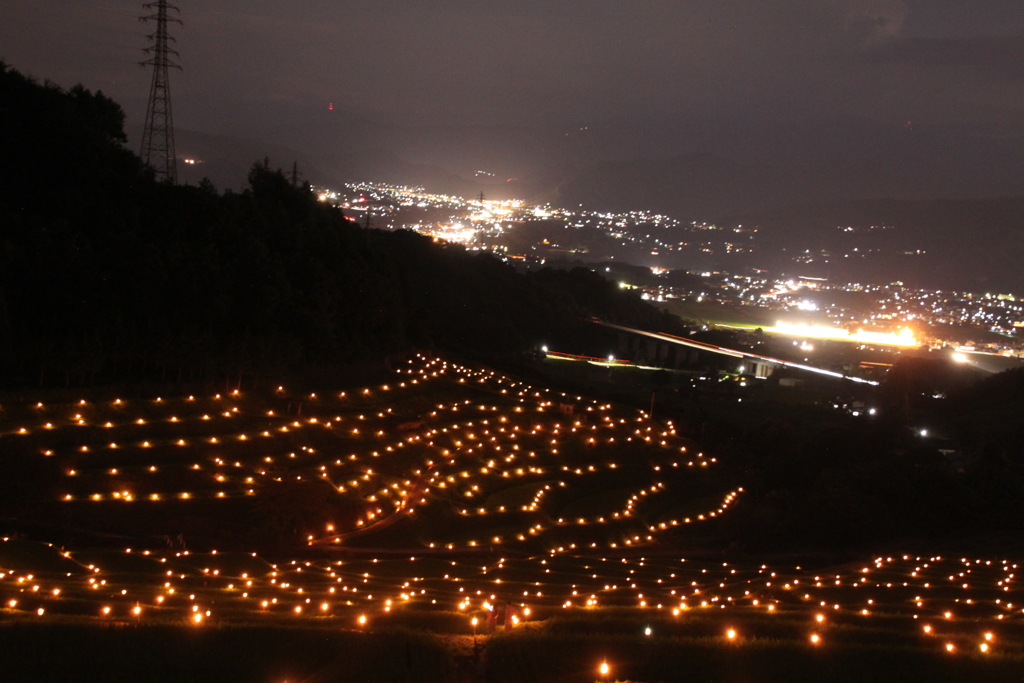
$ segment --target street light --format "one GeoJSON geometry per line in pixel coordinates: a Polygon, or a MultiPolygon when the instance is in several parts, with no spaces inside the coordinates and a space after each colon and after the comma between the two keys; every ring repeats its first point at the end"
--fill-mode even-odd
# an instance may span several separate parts
{"type": "Polygon", "coordinates": [[[610,671],[610,667],[607,661],[603,661],[599,667],[599,672],[602,681],[607,681],[610,671]]]}

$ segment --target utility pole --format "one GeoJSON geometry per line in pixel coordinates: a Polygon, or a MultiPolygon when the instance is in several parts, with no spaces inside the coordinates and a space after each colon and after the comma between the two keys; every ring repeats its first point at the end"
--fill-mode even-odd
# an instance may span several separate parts
{"type": "Polygon", "coordinates": [[[294,161],[292,170],[291,175],[291,183],[293,187],[299,187],[299,183],[298,178],[299,174],[298,172],[297,161],[294,161]]]}
{"type": "Polygon", "coordinates": [[[168,72],[170,68],[182,69],[173,59],[180,55],[169,46],[175,39],[168,34],[167,27],[168,22],[183,23],[176,17],[169,16],[170,11],[181,13],[180,9],[164,0],[143,4],[144,9],[150,13],[139,18],[141,22],[157,21],[156,31],[146,36],[151,43],[144,51],[150,58],[141,62],[141,66],[152,66],[153,72],[141,150],[142,159],[155,170],[157,179],[176,183],[177,175],[172,112],[168,72]]]}

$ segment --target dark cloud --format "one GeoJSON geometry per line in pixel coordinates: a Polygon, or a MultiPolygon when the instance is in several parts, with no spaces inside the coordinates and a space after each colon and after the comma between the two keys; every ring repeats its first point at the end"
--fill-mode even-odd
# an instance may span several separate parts
{"type": "MultiPolygon", "coordinates": [[[[405,125],[554,125],[692,115],[757,120],[767,116],[858,117],[891,122],[931,115],[984,126],[995,118],[1012,125],[1019,108],[1010,78],[1019,77],[1024,60],[1018,31],[1024,30],[1024,4],[1016,0],[565,0],[211,0],[179,0],[184,26],[175,28],[184,71],[171,77],[179,125],[199,130],[268,136],[287,129],[295,111],[325,109],[328,102],[353,115],[405,125]]],[[[66,85],[78,82],[103,89],[126,105],[131,126],[139,124],[148,86],[147,74],[136,66],[145,42],[138,1],[131,0],[0,0],[0,56],[19,68],[66,85]]]]}
{"type": "Polygon", "coordinates": [[[890,43],[870,54],[869,58],[873,61],[915,67],[964,68],[978,73],[1019,79],[1024,77],[1024,34],[961,38],[914,38],[890,43]]]}
{"type": "Polygon", "coordinates": [[[869,47],[887,42],[899,36],[910,11],[905,0],[843,0],[835,3],[842,14],[846,28],[854,43],[862,47],[869,47]]]}

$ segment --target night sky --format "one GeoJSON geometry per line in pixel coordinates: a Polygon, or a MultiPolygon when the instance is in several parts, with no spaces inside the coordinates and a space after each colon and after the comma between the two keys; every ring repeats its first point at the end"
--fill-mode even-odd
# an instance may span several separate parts
{"type": "MultiPolygon", "coordinates": [[[[524,0],[453,1],[221,0],[199,3],[180,0],[184,25],[173,27],[184,71],[171,74],[176,122],[180,129],[235,135],[300,148],[316,145],[317,132],[298,122],[314,121],[333,101],[337,114],[394,126],[615,126],[628,131],[650,129],[650,122],[697,117],[733,121],[736,128],[754,130],[766,120],[797,121],[810,145],[838,120],[889,126],[919,127],[992,137],[1024,138],[1024,3],[1014,0],[524,0]]],[[[22,71],[67,86],[80,82],[114,97],[127,109],[129,138],[139,139],[150,73],[137,65],[146,42],[139,3],[119,0],[1,0],[0,58],[22,71]]],[[[677,141],[647,139],[639,153],[671,152],[677,141]]]]}

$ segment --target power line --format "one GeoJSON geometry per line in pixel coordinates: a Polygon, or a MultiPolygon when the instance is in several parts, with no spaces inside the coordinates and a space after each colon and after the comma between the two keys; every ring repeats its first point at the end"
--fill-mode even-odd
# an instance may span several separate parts
{"type": "Polygon", "coordinates": [[[158,179],[177,182],[177,175],[172,110],[168,72],[171,67],[181,70],[181,66],[173,60],[181,55],[169,46],[176,40],[168,34],[167,23],[172,22],[182,25],[180,18],[169,16],[169,11],[180,12],[179,8],[170,4],[165,0],[157,0],[143,5],[144,9],[153,13],[139,17],[141,22],[157,21],[157,29],[146,37],[152,42],[144,51],[151,57],[139,64],[143,66],[153,66],[153,74],[142,141],[141,156],[146,163],[153,168],[158,179]]]}

